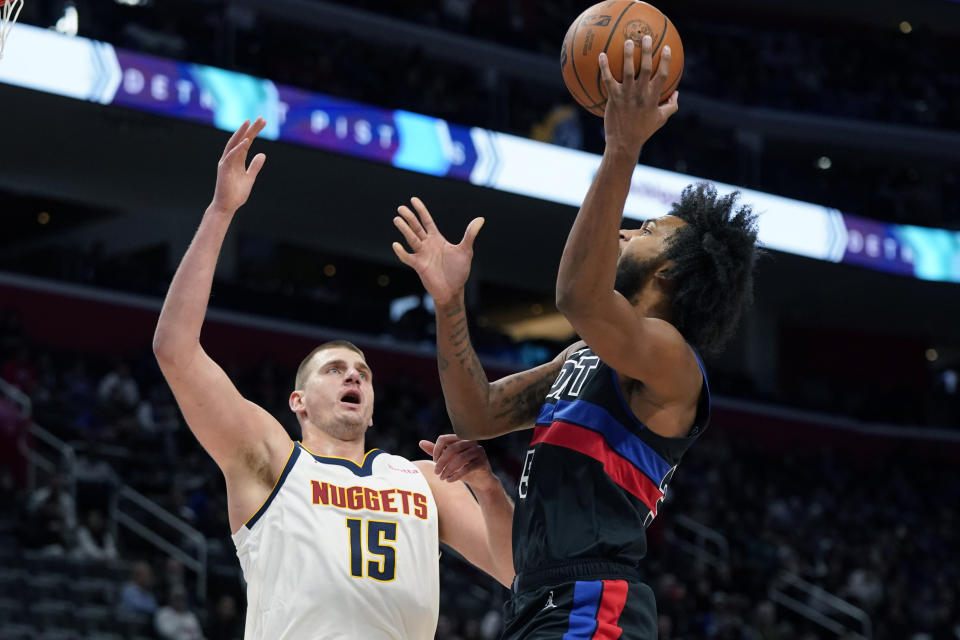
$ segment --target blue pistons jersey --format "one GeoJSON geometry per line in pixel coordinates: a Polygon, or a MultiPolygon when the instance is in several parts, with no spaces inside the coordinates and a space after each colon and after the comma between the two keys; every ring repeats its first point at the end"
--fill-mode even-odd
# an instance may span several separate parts
{"type": "Polygon", "coordinates": [[[519,485],[513,525],[514,564],[519,575],[579,562],[604,561],[636,566],[646,553],[646,529],[656,517],[663,496],[682,456],[707,426],[710,408],[709,390],[705,373],[695,419],[687,437],[666,438],[651,431],[635,417],[623,395],[616,373],[586,346],[569,355],[541,408],[519,485]]]}

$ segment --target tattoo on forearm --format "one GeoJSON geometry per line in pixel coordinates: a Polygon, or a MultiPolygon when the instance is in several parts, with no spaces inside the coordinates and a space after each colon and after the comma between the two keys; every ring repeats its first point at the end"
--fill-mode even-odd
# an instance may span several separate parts
{"type": "Polygon", "coordinates": [[[454,330],[451,336],[451,341],[458,342],[461,338],[465,336],[467,332],[467,328],[465,320],[460,328],[454,330]]]}
{"type": "Polygon", "coordinates": [[[550,371],[521,388],[517,389],[518,381],[505,385],[498,390],[497,413],[493,416],[497,419],[508,419],[519,425],[536,417],[546,395],[549,391],[556,376],[556,372],[550,371]]]}
{"type": "Polygon", "coordinates": [[[463,307],[459,304],[456,304],[446,311],[446,317],[451,318],[455,316],[463,311],[463,307]]]}

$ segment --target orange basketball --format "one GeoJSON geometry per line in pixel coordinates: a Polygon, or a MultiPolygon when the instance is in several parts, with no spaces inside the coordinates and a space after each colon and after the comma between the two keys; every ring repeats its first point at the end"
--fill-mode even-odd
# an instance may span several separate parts
{"type": "Polygon", "coordinates": [[[644,35],[650,35],[653,40],[653,74],[657,71],[663,46],[671,47],[671,59],[668,79],[660,96],[660,103],[666,101],[678,85],[683,69],[683,49],[679,34],[668,18],[655,7],[639,0],[604,0],[585,10],[570,26],[564,39],[561,52],[561,68],[564,81],[573,98],[582,106],[595,115],[603,117],[607,97],[599,67],[599,54],[606,51],[612,75],[622,82],[623,44],[628,37],[635,42],[634,75],[639,74],[641,40],[644,35]]]}

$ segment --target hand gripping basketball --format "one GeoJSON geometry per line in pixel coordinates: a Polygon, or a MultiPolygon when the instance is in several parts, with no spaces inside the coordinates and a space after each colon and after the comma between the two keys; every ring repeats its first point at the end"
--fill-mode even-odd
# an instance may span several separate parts
{"type": "MultiPolygon", "coordinates": [[[[601,52],[599,62],[602,80],[608,95],[604,118],[607,147],[631,154],[638,155],[643,145],[678,109],[678,92],[674,91],[665,103],[659,104],[659,96],[668,79],[671,54],[669,46],[663,48],[657,73],[652,76],[652,38],[644,36],[641,42],[641,57],[640,72],[635,78],[626,73],[623,81],[619,82],[612,76],[607,55],[601,52]]],[[[633,68],[635,49],[632,39],[624,42],[624,68],[633,68]]]]}

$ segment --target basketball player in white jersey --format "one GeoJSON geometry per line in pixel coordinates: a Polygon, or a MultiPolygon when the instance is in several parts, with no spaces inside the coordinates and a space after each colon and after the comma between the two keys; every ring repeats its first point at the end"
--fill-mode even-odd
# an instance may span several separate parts
{"type": "MultiPolygon", "coordinates": [[[[293,442],[278,421],[262,408],[243,398],[222,369],[203,351],[199,339],[220,248],[233,215],[246,200],[266,157],[258,153],[247,167],[247,150],[265,124],[260,118],[251,125],[245,122],[231,137],[220,160],[215,195],[173,279],[158,322],[153,345],[158,362],[193,433],[222,470],[226,483],[230,527],[249,591],[245,640],[428,640],[434,637],[438,614],[438,542],[444,542],[506,586],[512,581],[511,528],[513,507],[490,468],[480,445],[451,435],[438,438],[438,446],[449,452],[441,465],[425,460],[416,463],[376,450],[365,453],[364,434],[372,424],[373,400],[372,373],[359,348],[342,341],[319,346],[301,363],[289,404],[302,428],[302,442],[293,442]],[[470,484],[475,500],[462,480],[470,484]]],[[[432,456],[435,444],[423,441],[420,446],[432,456]]]]}

